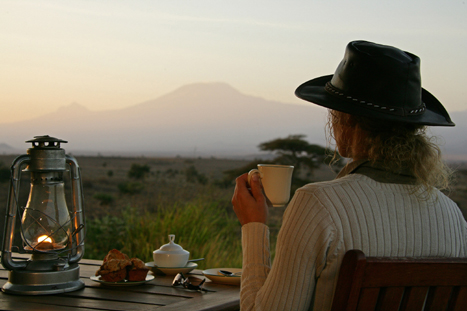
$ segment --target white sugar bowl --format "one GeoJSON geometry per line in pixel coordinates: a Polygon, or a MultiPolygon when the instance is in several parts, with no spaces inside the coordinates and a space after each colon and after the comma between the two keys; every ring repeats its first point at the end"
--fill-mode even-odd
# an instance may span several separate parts
{"type": "Polygon", "coordinates": [[[153,251],[154,264],[159,267],[165,267],[169,268],[180,267],[185,267],[188,261],[190,253],[182,248],[180,245],[174,243],[175,235],[171,234],[169,237],[169,243],[162,246],[157,250],[153,251]]]}

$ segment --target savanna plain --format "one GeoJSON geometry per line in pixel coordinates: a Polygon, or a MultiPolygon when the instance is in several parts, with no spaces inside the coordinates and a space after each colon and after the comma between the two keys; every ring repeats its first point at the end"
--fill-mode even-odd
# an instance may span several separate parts
{"type": "MultiPolygon", "coordinates": [[[[231,200],[234,188],[235,174],[247,171],[252,160],[238,160],[211,158],[187,158],[177,157],[169,158],[129,157],[75,156],[81,169],[86,222],[85,258],[94,259],[102,259],[110,249],[116,248],[126,253],[131,257],[137,257],[147,262],[152,260],[152,252],[168,242],[168,234],[176,234],[175,242],[190,252],[190,258],[206,258],[198,264],[200,269],[219,267],[242,267],[241,242],[241,227],[232,209],[231,200]]],[[[465,217],[467,217],[467,164],[457,163],[452,165],[455,171],[452,187],[447,193],[460,207],[465,217]]],[[[9,183],[8,179],[10,166],[16,156],[3,154],[0,158],[0,213],[4,216],[7,202],[9,183]]],[[[275,243],[281,223],[284,208],[273,208],[270,212],[269,223],[271,234],[271,248],[273,257],[275,243]]],[[[325,163],[307,173],[308,181],[318,181],[334,179],[336,173],[325,163]]],[[[26,206],[29,189],[29,176],[22,172],[19,206],[26,206]]],[[[15,245],[21,246],[20,234],[16,234],[15,245]]],[[[0,223],[2,237],[4,223],[0,223]]],[[[67,188],[67,200],[71,191],[67,188]]]]}

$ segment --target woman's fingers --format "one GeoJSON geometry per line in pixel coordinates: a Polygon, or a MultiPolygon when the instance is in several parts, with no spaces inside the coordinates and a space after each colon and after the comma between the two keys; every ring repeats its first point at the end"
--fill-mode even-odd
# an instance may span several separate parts
{"type": "Polygon", "coordinates": [[[256,201],[264,201],[265,197],[262,185],[260,179],[260,177],[258,173],[254,173],[251,177],[250,182],[250,187],[252,194],[256,201]]]}
{"type": "Polygon", "coordinates": [[[262,191],[261,183],[258,176],[252,176],[251,185],[248,184],[248,174],[243,174],[236,179],[236,186],[232,200],[233,208],[241,224],[243,225],[250,222],[259,222],[266,223],[268,212],[268,207],[267,200],[262,191]]]}

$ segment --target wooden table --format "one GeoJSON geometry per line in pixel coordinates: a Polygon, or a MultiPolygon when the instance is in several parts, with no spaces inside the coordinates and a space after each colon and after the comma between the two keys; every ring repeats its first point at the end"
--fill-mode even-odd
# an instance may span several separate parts
{"type": "MultiPolygon", "coordinates": [[[[142,285],[125,287],[119,286],[105,286],[91,280],[102,261],[82,259],[80,263],[80,277],[85,284],[85,288],[77,291],[55,295],[33,296],[15,295],[0,293],[0,310],[32,310],[65,311],[80,310],[84,311],[97,310],[121,310],[125,311],[136,310],[159,310],[163,311],[174,310],[180,311],[197,310],[239,310],[239,286],[235,286],[216,284],[207,280],[203,287],[214,292],[203,293],[171,286],[174,276],[157,276],[151,281],[142,285]]],[[[0,264],[0,287],[8,281],[8,272],[0,264]]],[[[187,276],[203,279],[204,277],[200,270],[195,270],[187,276]]],[[[29,256],[18,254],[14,260],[29,258],[29,256]]]]}

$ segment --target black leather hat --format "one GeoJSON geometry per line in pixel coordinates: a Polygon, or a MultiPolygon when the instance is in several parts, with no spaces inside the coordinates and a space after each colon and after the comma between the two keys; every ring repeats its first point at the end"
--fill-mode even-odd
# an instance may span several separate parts
{"type": "Polygon", "coordinates": [[[337,68],[334,74],[316,78],[300,85],[295,92],[298,97],[305,100],[334,110],[356,115],[393,121],[435,126],[454,126],[447,112],[441,103],[431,94],[421,87],[420,66],[420,59],[415,55],[396,48],[365,41],[352,41],[347,45],[344,57],[337,68]]]}

